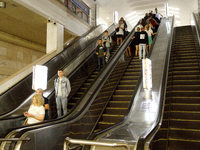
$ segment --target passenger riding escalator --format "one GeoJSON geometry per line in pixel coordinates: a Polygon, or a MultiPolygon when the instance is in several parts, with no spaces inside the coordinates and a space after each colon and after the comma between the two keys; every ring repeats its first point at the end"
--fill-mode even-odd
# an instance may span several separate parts
{"type": "Polygon", "coordinates": [[[161,127],[155,136],[151,144],[151,150],[159,150],[163,149],[176,150],[199,150],[200,146],[200,142],[199,138],[200,134],[200,129],[199,125],[200,119],[200,106],[199,102],[200,98],[200,80],[199,56],[197,55],[200,51],[200,48],[196,49],[195,44],[193,32],[191,26],[187,26],[183,27],[175,27],[175,36],[173,40],[171,51],[169,70],[168,77],[166,93],[165,101],[165,105],[163,119],[161,127]]]}

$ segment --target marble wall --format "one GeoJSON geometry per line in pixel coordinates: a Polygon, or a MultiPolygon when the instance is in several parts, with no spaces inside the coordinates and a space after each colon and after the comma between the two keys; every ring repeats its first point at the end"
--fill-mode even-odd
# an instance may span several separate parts
{"type": "Polygon", "coordinates": [[[12,44],[6,42],[0,41],[0,82],[9,76],[15,73],[21,69],[25,67],[29,64],[36,60],[42,56],[46,54],[41,52],[19,46],[12,44]]]}

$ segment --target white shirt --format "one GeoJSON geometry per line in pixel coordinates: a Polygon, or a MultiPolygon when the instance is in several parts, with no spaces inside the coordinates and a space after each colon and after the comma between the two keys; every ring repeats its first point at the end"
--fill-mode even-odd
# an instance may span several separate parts
{"type": "MultiPolygon", "coordinates": [[[[28,113],[38,117],[42,114],[45,114],[45,110],[44,106],[39,106],[41,107],[35,106],[32,104],[29,109],[28,112],[28,113]]],[[[28,117],[28,122],[26,123],[31,124],[37,123],[40,122],[42,122],[32,117],[28,117]]]]}
{"type": "Polygon", "coordinates": [[[161,13],[155,13],[155,15],[159,20],[163,17],[159,14],[161,13]]]}
{"type": "MultiPolygon", "coordinates": [[[[119,28],[119,32],[116,32],[116,35],[123,35],[124,33],[123,29],[119,28]]],[[[124,23],[119,26],[118,24],[116,27],[120,27],[124,28],[124,23]]]]}
{"type": "Polygon", "coordinates": [[[151,36],[153,32],[152,29],[149,28],[148,32],[146,29],[146,31],[149,37],[150,36],[151,36]]]}
{"type": "Polygon", "coordinates": [[[136,32],[138,27],[139,27],[141,32],[141,29],[143,26],[139,24],[139,25],[136,26],[135,30],[136,32]]]}
{"type": "Polygon", "coordinates": [[[62,80],[62,79],[59,78],[58,89],[58,94],[56,95],[61,96],[62,96],[61,84],[62,80]]]}

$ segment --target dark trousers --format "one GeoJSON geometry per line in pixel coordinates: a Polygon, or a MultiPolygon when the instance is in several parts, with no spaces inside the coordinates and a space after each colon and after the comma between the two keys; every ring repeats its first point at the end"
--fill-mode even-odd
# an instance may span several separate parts
{"type": "Polygon", "coordinates": [[[105,57],[103,55],[102,57],[98,57],[98,68],[100,73],[101,69],[101,65],[102,63],[104,67],[105,63],[105,57]]]}

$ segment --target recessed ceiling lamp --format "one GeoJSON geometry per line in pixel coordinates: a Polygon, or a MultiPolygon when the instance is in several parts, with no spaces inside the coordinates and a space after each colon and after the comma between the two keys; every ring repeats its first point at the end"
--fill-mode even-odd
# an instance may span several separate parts
{"type": "Polygon", "coordinates": [[[0,8],[6,8],[6,2],[0,1],[0,8]]]}
{"type": "Polygon", "coordinates": [[[105,18],[108,19],[109,19],[109,17],[105,18]]]}
{"type": "Polygon", "coordinates": [[[131,16],[132,15],[136,13],[136,11],[133,12],[125,16],[126,18],[131,16]]]}

